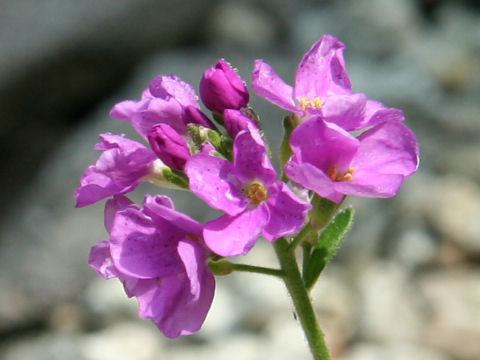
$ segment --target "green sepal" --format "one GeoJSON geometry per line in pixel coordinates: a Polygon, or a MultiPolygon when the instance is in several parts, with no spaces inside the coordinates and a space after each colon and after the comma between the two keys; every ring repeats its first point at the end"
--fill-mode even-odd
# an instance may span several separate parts
{"type": "Polygon", "coordinates": [[[224,122],[223,115],[217,112],[212,112],[213,119],[219,124],[222,126],[224,126],[224,122]]]}
{"type": "Polygon", "coordinates": [[[333,258],[336,254],[346,234],[353,224],[354,210],[352,207],[348,207],[337,214],[334,219],[330,222],[320,234],[311,254],[308,259],[304,259],[307,263],[304,267],[304,272],[303,276],[306,288],[309,290],[313,287],[322,271],[333,258]]]}
{"type": "Polygon", "coordinates": [[[289,143],[290,136],[295,127],[295,121],[293,115],[290,115],[285,117],[283,121],[284,135],[280,148],[280,164],[282,169],[288,160],[289,160],[293,153],[289,143]]]}
{"type": "Polygon", "coordinates": [[[327,199],[314,194],[311,202],[312,206],[312,209],[309,213],[310,225],[314,230],[318,231],[325,227],[330,221],[333,217],[337,211],[341,204],[342,203],[336,203],[327,199]]]}
{"type": "Polygon", "coordinates": [[[180,188],[185,189],[189,189],[189,181],[187,176],[182,172],[181,172],[167,167],[162,170],[162,174],[165,180],[175,185],[180,188]]]}
{"type": "Polygon", "coordinates": [[[220,260],[216,261],[212,260],[209,260],[208,263],[209,268],[211,269],[214,275],[220,276],[224,276],[229,274],[233,272],[234,271],[233,266],[233,264],[226,260],[220,260]]]}

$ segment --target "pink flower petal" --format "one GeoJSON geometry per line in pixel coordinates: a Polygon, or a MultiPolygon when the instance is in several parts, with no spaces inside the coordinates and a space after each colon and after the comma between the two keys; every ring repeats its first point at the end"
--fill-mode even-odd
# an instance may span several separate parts
{"type": "Polygon", "coordinates": [[[212,207],[216,209],[222,210],[231,215],[235,215],[244,210],[248,203],[246,199],[239,189],[241,184],[237,184],[238,188],[233,184],[235,180],[232,174],[233,170],[233,164],[224,159],[204,154],[198,154],[191,157],[187,162],[185,168],[185,172],[189,179],[190,190],[212,207]]]}
{"type": "Polygon", "coordinates": [[[252,86],[255,92],[260,96],[280,107],[290,111],[303,113],[303,111],[299,111],[296,106],[293,97],[293,88],[282,80],[269,65],[261,60],[256,60],[254,64],[254,69],[252,75],[252,86]]]}
{"type": "Polygon", "coordinates": [[[252,209],[249,209],[236,216],[224,215],[217,219],[211,221],[204,225],[204,239],[207,246],[215,253],[222,256],[232,256],[245,255],[253,246],[260,235],[264,226],[270,221],[270,215],[267,206],[262,204],[252,209]]]}
{"type": "Polygon", "coordinates": [[[270,220],[263,230],[263,236],[269,241],[274,241],[280,237],[294,234],[301,230],[305,223],[306,216],[311,207],[309,203],[298,198],[288,186],[283,182],[278,181],[269,188],[269,194],[267,202],[270,213],[270,220]]]}
{"type": "Polygon", "coordinates": [[[302,59],[297,69],[296,75],[294,96],[296,100],[304,97],[309,100],[313,100],[318,97],[322,98],[329,94],[346,94],[350,93],[351,85],[345,67],[343,56],[344,44],[333,36],[329,35],[324,35],[320,40],[315,43],[302,59]]]}

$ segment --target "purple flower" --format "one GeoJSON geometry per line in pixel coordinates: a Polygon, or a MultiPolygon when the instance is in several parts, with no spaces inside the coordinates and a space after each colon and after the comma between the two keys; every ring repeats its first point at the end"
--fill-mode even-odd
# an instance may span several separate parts
{"type": "Polygon", "coordinates": [[[83,207],[94,203],[107,197],[117,194],[124,194],[134,190],[146,177],[154,172],[154,162],[157,158],[154,152],[137,142],[120,135],[115,135],[106,133],[100,135],[101,142],[96,145],[95,150],[104,150],[95,164],[88,167],[80,181],[81,185],[76,191],[74,196],[77,200],[76,207],[83,207]]]}
{"type": "Polygon", "coordinates": [[[419,148],[414,133],[399,121],[384,122],[364,132],[357,138],[335,124],[326,122],[319,116],[314,116],[303,122],[293,132],[289,141],[294,154],[285,167],[286,173],[291,180],[334,202],[340,202],[344,195],[353,195],[365,197],[380,197],[384,198],[393,196],[397,193],[405,178],[417,171],[419,148]]]}
{"type": "Polygon", "coordinates": [[[276,180],[277,175],[266,153],[266,149],[260,134],[256,128],[249,126],[248,130],[244,130],[238,133],[234,141],[234,159],[233,163],[222,158],[201,154],[194,155],[187,161],[185,172],[189,178],[191,191],[204,200],[212,207],[223,211],[227,214],[205,224],[203,234],[205,242],[212,251],[223,256],[233,256],[246,254],[261,234],[269,241],[273,241],[282,236],[294,234],[302,228],[307,213],[310,209],[311,205],[298,198],[283,182],[276,180]]]}
{"type": "Polygon", "coordinates": [[[403,113],[397,109],[384,109],[387,113],[373,118],[376,112],[383,109],[383,105],[377,102],[368,100],[364,94],[352,94],[350,80],[347,73],[343,56],[344,44],[331,35],[325,35],[315,43],[302,59],[297,69],[294,88],[287,84],[280,78],[270,66],[262,60],[255,60],[254,69],[252,76],[252,86],[257,94],[276,105],[292,112],[303,118],[313,115],[321,115],[325,120],[336,124],[347,130],[355,130],[376,124],[389,118],[403,118],[403,113]]]}
{"type": "Polygon", "coordinates": [[[249,94],[245,84],[238,74],[232,68],[225,60],[218,60],[215,66],[210,68],[205,71],[201,80],[199,89],[201,98],[206,107],[212,111],[222,113],[226,109],[239,109],[244,107],[248,104],[249,98],[249,94]]]}
{"type": "Polygon", "coordinates": [[[116,104],[111,110],[110,115],[115,118],[122,120],[129,121],[137,131],[141,135],[146,139],[151,128],[155,125],[162,123],[166,123],[181,134],[186,134],[186,124],[193,123],[208,127],[212,127],[212,123],[201,111],[198,103],[198,99],[192,86],[182,80],[175,75],[162,75],[154,79],[150,84],[149,88],[144,91],[140,100],[127,100],[116,104]]]}
{"type": "Polygon", "coordinates": [[[128,297],[136,296],[139,304],[139,316],[153,321],[164,334],[170,338],[191,334],[199,330],[205,319],[213,299],[215,284],[214,276],[206,265],[208,253],[200,241],[202,230],[202,226],[191,218],[174,210],[171,200],[165,196],[154,197],[147,195],[144,201],[144,210],[139,209],[125,197],[119,195],[107,202],[105,209],[105,224],[111,238],[101,242],[92,247],[89,260],[90,266],[104,278],[118,277],[123,283],[128,297]]]}
{"type": "Polygon", "coordinates": [[[244,115],[240,110],[230,109],[226,109],[223,113],[223,118],[226,130],[233,139],[240,131],[248,129],[248,126],[252,126],[258,128],[255,122],[250,118],[244,115]]]}
{"type": "Polygon", "coordinates": [[[185,164],[190,155],[190,153],[185,139],[170,126],[167,124],[163,123],[154,126],[148,133],[148,140],[152,149],[165,164],[173,169],[179,170],[183,170],[185,164]]]}

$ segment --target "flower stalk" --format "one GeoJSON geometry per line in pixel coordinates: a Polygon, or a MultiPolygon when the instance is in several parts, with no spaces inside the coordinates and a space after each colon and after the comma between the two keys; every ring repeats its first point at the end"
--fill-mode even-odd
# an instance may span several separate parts
{"type": "Polygon", "coordinates": [[[273,245],[282,270],[284,274],[283,279],[287,289],[292,298],[296,314],[300,322],[308,342],[314,360],[329,360],[330,356],[325,342],[325,338],[319,324],[317,314],[316,314],[310,297],[306,289],[296,261],[294,252],[285,238],[279,238],[273,245]]]}

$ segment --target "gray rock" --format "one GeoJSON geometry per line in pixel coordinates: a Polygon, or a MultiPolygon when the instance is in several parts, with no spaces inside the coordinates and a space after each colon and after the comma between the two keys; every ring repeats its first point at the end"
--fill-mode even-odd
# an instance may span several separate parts
{"type": "Polygon", "coordinates": [[[444,269],[423,275],[419,280],[420,289],[427,302],[429,311],[429,320],[424,333],[425,343],[429,346],[437,348],[446,354],[450,354],[452,358],[465,360],[470,359],[476,359],[480,357],[480,349],[478,345],[480,341],[480,314],[479,310],[480,298],[480,271],[478,266],[474,267],[463,266],[451,269],[444,269]]]}
{"type": "Polygon", "coordinates": [[[339,359],[341,360],[382,360],[386,359],[393,360],[417,359],[426,360],[452,360],[449,356],[440,352],[418,344],[412,343],[399,342],[397,343],[391,343],[383,345],[382,344],[366,343],[361,343],[354,345],[350,351],[344,356],[339,359]]]}

